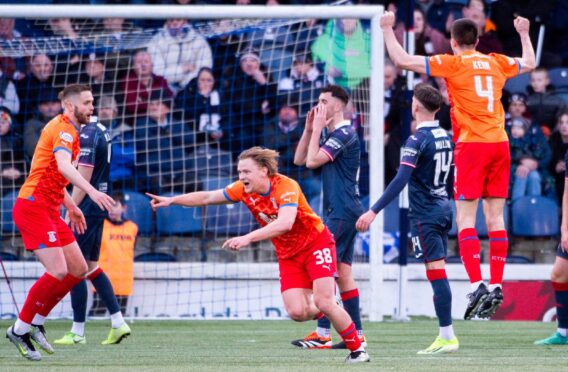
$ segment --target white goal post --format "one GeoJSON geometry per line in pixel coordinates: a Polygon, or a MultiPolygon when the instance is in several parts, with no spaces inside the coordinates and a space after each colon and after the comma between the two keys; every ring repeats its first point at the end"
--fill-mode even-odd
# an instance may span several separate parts
{"type": "MultiPolygon", "coordinates": [[[[369,142],[370,192],[371,200],[377,198],[384,190],[383,111],[383,75],[384,55],[383,38],[379,24],[379,19],[384,10],[382,6],[279,6],[275,7],[255,6],[197,6],[125,5],[26,5],[9,4],[0,6],[0,14],[5,17],[41,19],[58,18],[104,18],[149,19],[185,18],[190,19],[317,19],[352,18],[370,20],[371,46],[370,58],[371,68],[369,96],[369,142]]],[[[383,214],[379,214],[377,223],[371,226],[368,272],[370,291],[361,293],[361,296],[367,298],[369,321],[380,321],[384,318],[381,306],[383,279],[383,214]]]]}

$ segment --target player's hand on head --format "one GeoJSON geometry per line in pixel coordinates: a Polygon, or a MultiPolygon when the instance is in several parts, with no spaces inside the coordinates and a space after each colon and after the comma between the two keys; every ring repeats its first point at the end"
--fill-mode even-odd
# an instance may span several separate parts
{"type": "Polygon", "coordinates": [[[326,127],[327,123],[327,118],[326,120],[327,112],[326,106],[322,105],[319,105],[315,107],[315,110],[313,124],[314,129],[317,129],[322,130],[326,127]]]}
{"type": "Polygon", "coordinates": [[[163,207],[167,207],[171,205],[171,199],[170,197],[166,197],[155,195],[150,193],[146,193],[147,196],[151,198],[150,203],[153,210],[163,207]]]}
{"type": "Polygon", "coordinates": [[[395,24],[395,15],[393,12],[387,11],[381,16],[380,21],[380,27],[383,29],[393,28],[395,24]]]}
{"type": "Polygon", "coordinates": [[[519,16],[514,19],[514,26],[516,30],[519,34],[528,34],[530,27],[530,22],[528,19],[519,16]]]}
{"type": "Polygon", "coordinates": [[[370,225],[374,220],[376,216],[376,214],[372,211],[370,210],[360,216],[356,223],[356,229],[361,232],[363,232],[367,231],[370,225]]]}
{"type": "Polygon", "coordinates": [[[84,215],[81,210],[81,209],[76,206],[67,211],[66,221],[68,219],[71,229],[78,234],[82,234],[86,231],[87,227],[86,221],[84,215]]]}
{"type": "Polygon", "coordinates": [[[310,131],[314,130],[313,129],[313,122],[315,114],[315,108],[318,106],[314,106],[316,107],[311,108],[307,116],[305,126],[305,130],[310,131]]]}

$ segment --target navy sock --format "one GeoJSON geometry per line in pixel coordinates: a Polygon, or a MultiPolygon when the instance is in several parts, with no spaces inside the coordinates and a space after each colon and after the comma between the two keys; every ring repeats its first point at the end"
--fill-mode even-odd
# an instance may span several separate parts
{"type": "Polygon", "coordinates": [[[427,270],[427,276],[433,289],[434,294],[433,299],[434,301],[435,311],[439,320],[439,326],[442,327],[448,326],[452,324],[451,311],[452,294],[446,274],[445,269],[437,269],[435,270],[427,270]]]}
{"type": "Polygon", "coordinates": [[[109,279],[107,275],[99,267],[93,272],[88,277],[91,281],[97,292],[100,296],[108,309],[110,314],[114,314],[120,311],[120,308],[113,289],[109,279]]]}
{"type": "Polygon", "coordinates": [[[362,330],[362,326],[360,314],[359,293],[357,287],[355,289],[341,293],[341,297],[343,306],[346,311],[350,316],[354,323],[357,330],[360,331],[362,330]]]}
{"type": "Polygon", "coordinates": [[[323,316],[317,320],[317,327],[322,328],[329,329],[331,328],[331,324],[329,319],[325,316],[323,316]]]}
{"type": "Polygon", "coordinates": [[[73,321],[79,323],[84,323],[86,319],[87,302],[88,292],[86,281],[82,280],[70,290],[71,296],[71,300],[73,312],[73,321]]]}
{"type": "Polygon", "coordinates": [[[568,283],[552,282],[555,292],[556,305],[557,315],[558,328],[568,328],[568,283]]]}

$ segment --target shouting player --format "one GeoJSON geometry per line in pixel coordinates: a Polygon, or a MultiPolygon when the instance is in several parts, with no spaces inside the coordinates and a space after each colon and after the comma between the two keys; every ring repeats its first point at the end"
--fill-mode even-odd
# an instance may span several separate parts
{"type": "MultiPolygon", "coordinates": [[[[318,105],[309,112],[304,131],[296,149],[294,163],[298,165],[305,165],[310,169],[322,168],[323,200],[323,210],[324,222],[333,235],[336,245],[338,268],[337,282],[344,308],[353,320],[361,341],[366,345],[361,324],[358,288],[353,278],[351,265],[353,260],[354,246],[356,234],[355,221],[365,211],[359,199],[358,182],[358,174],[360,163],[360,147],[357,133],[351,126],[350,120],[345,120],[343,112],[349,100],[347,92],[339,86],[330,85],[321,89],[318,105]],[[325,128],[329,132],[320,145],[321,133],[325,128]]],[[[346,348],[344,343],[332,344],[330,329],[330,321],[325,317],[317,320],[317,329],[304,338],[291,342],[296,346],[309,349],[328,348],[346,348]]]]}
{"type": "Polygon", "coordinates": [[[442,95],[434,88],[425,84],[418,84],[415,89],[412,104],[412,114],[417,123],[416,133],[409,138],[402,150],[402,158],[398,172],[381,197],[356,223],[358,231],[366,231],[377,215],[384,208],[402,191],[406,184],[410,182],[409,187],[410,203],[409,216],[411,223],[411,238],[416,258],[424,260],[427,277],[433,289],[435,310],[439,321],[439,335],[429,347],[417,353],[422,354],[435,354],[456,352],[459,348],[459,343],[453,331],[451,312],[452,295],[445,269],[445,260],[447,253],[447,239],[451,224],[452,214],[448,196],[447,181],[452,162],[452,143],[446,132],[434,118],[442,103],[442,95]]]}
{"type": "Polygon", "coordinates": [[[513,22],[522,43],[522,58],[512,58],[498,54],[485,55],[474,50],[479,40],[477,25],[469,19],[459,19],[451,25],[451,45],[455,55],[435,55],[427,58],[407,54],[397,41],[393,31],[396,16],[391,12],[385,12],[380,21],[389,55],[397,66],[433,77],[445,77],[451,104],[451,115],[455,146],[455,170],[454,197],[456,201],[458,236],[460,254],[471,284],[472,291],[468,296],[469,300],[464,319],[470,319],[475,316],[483,318],[491,317],[503,301],[502,282],[508,247],[508,239],[503,217],[505,202],[508,195],[510,160],[508,138],[504,128],[504,111],[500,100],[506,79],[531,70],[535,67],[535,57],[529,34],[529,20],[518,16],[513,22]],[[483,282],[480,265],[480,243],[475,227],[479,198],[483,198],[483,210],[489,233],[490,257],[490,272],[489,289],[483,282]]]}
{"type": "Polygon", "coordinates": [[[42,131],[33,156],[30,173],[20,191],[13,210],[13,219],[22,236],[25,249],[33,252],[46,270],[30,289],[23,307],[14,325],[8,328],[6,336],[18,349],[21,355],[32,360],[41,360],[41,356],[29,339],[32,339],[49,354],[54,352],[47,341],[44,328],[40,325],[57,303],[78,283],[82,280],[87,272],[87,265],[71,229],[82,234],[87,228],[84,215],[65,189],[69,182],[82,189],[101,210],[109,210],[115,202],[111,197],[93,187],[88,181],[84,179],[73,165],[79,154],[79,133],[81,124],[88,124],[93,110],[93,97],[89,86],[74,84],[66,87],[59,95],[65,112],[53,118],[42,131]],[[70,219],[71,228],[60,218],[60,206],[62,202],[66,208],[70,219]]]}
{"type": "Polygon", "coordinates": [[[370,360],[358,336],[354,323],[347,313],[335,301],[335,285],[336,265],[335,243],[333,237],[317,215],[311,210],[297,182],[278,173],[278,152],[256,146],[242,152],[239,156],[238,168],[239,180],[220,190],[190,193],[172,197],[166,197],[149,194],[153,208],[166,207],[173,204],[191,207],[242,202],[246,205],[262,227],[245,235],[231,238],[224,243],[222,247],[237,251],[253,242],[271,239],[275,247],[279,265],[281,290],[284,305],[290,317],[296,321],[306,321],[320,318],[324,315],[328,317],[342,338],[350,352],[346,359],[346,363],[355,363],[366,362],[370,360]]]}

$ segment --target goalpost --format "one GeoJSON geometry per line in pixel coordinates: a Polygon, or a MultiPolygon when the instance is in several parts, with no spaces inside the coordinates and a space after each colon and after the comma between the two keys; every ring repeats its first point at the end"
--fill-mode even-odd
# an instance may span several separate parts
{"type": "MultiPolygon", "coordinates": [[[[152,227],[139,223],[140,230],[147,229],[143,242],[154,247],[158,245],[183,250],[185,240],[180,242],[175,238],[192,239],[192,244],[200,246],[201,262],[136,262],[135,267],[135,289],[129,307],[129,315],[135,317],[189,317],[194,318],[233,317],[231,304],[240,300],[248,303],[237,308],[241,318],[271,318],[271,309],[278,313],[279,295],[276,291],[278,266],[273,262],[242,262],[236,257],[225,258],[227,262],[207,262],[206,254],[211,251],[210,241],[222,239],[236,231],[247,231],[255,225],[249,220],[234,215],[243,211],[236,207],[220,207],[214,210],[181,208],[171,221],[163,213],[152,217],[152,227]],[[216,225],[189,231],[185,227],[191,220],[219,222],[219,217],[226,212],[229,226],[224,226],[227,235],[215,232],[216,225]],[[264,296],[273,297],[260,308],[256,308],[258,299],[264,296]],[[171,316],[168,312],[168,305],[183,308],[171,316]],[[162,223],[169,233],[161,235],[157,232],[162,223]],[[215,308],[210,312],[200,301],[215,308]],[[216,213],[210,221],[209,213],[216,213]],[[152,307],[151,311],[137,311],[152,307]],[[166,235],[169,240],[160,240],[166,235]]],[[[69,18],[76,19],[120,18],[130,20],[151,20],[182,19],[195,20],[197,32],[207,39],[223,35],[242,40],[242,34],[278,29],[292,31],[298,23],[308,19],[329,20],[350,18],[369,22],[370,44],[370,73],[367,80],[354,90],[360,90],[356,104],[364,129],[364,137],[369,155],[369,194],[372,200],[382,193],[384,187],[383,114],[383,71],[384,55],[383,40],[379,25],[379,18],[383,11],[383,6],[189,6],[106,5],[102,6],[73,5],[0,5],[0,13],[4,17],[39,19],[69,18]],[[223,30],[214,27],[219,20],[231,20],[223,30]]],[[[55,61],[76,54],[81,61],[96,61],[99,52],[103,54],[104,63],[108,63],[110,53],[122,48],[129,48],[133,51],[145,46],[154,35],[145,31],[135,33],[134,46],[105,45],[101,40],[86,37],[70,40],[66,38],[29,38],[25,41],[4,44],[0,51],[0,56],[27,58],[39,53],[46,53],[55,61]]],[[[356,263],[354,270],[357,280],[368,281],[361,293],[364,314],[371,321],[381,321],[383,317],[383,212],[371,227],[368,257],[368,263],[356,263]]],[[[184,173],[192,174],[193,180],[203,189],[224,187],[223,178],[216,171],[231,162],[230,157],[206,140],[204,145],[193,137],[167,149],[171,153],[192,147],[193,151],[181,164],[184,173]],[[213,179],[206,186],[204,179],[213,179]]],[[[41,267],[37,262],[5,262],[8,274],[14,283],[17,301],[21,303],[31,282],[41,274],[41,267]]],[[[255,53],[259,53],[263,63],[271,64],[274,80],[281,79],[287,71],[283,66],[285,58],[296,58],[285,53],[284,57],[261,43],[255,46],[255,53]]],[[[0,285],[0,314],[12,314],[14,310],[3,281],[0,285]]],[[[144,200],[135,200],[135,194],[126,196],[131,213],[138,213],[144,200]]],[[[53,82],[64,85],[72,82],[64,70],[54,74],[53,82]]],[[[163,160],[143,164],[148,174],[153,166],[158,166],[158,176],[164,177],[163,160]]],[[[70,307],[68,298],[56,310],[57,316],[69,316],[70,307]]],[[[278,93],[278,98],[284,105],[291,104],[292,95],[278,93]]],[[[136,167],[144,162],[138,158],[141,151],[136,147],[136,167]]],[[[302,103],[309,104],[308,100],[300,102],[298,115],[302,117],[302,103]]],[[[156,139],[147,133],[144,140],[149,141],[156,139]]],[[[175,185],[165,191],[179,192],[175,185]]],[[[238,52],[241,56],[245,51],[239,44],[238,52]]],[[[129,55],[128,65],[134,63],[129,55]]],[[[113,91],[117,98],[122,93],[113,91]]],[[[160,98],[169,99],[162,93],[160,98]]],[[[193,124],[198,126],[199,117],[193,124]]],[[[325,81],[329,72],[326,68],[325,81]]]]}

